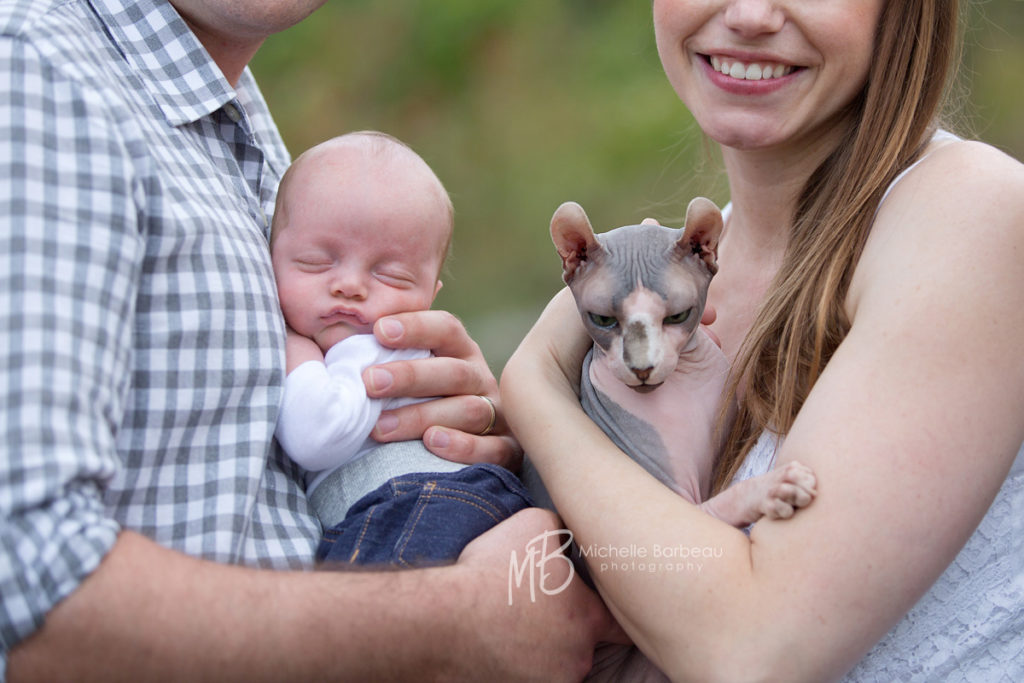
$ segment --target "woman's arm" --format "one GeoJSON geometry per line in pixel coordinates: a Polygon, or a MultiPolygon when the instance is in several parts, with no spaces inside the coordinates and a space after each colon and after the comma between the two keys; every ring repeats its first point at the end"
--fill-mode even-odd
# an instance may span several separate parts
{"type": "Polygon", "coordinates": [[[668,661],[657,653],[687,648],[687,641],[678,638],[672,624],[688,611],[683,596],[674,595],[690,578],[635,570],[636,561],[648,566],[657,548],[715,547],[731,558],[750,554],[744,534],[708,516],[663,485],[613,445],[601,430],[582,412],[576,392],[582,357],[590,346],[569,291],[564,289],[552,301],[504,369],[501,386],[510,424],[541,474],[558,510],[585,553],[589,553],[591,574],[614,616],[646,654],[665,670],[668,661]],[[624,560],[602,572],[605,558],[624,560]],[[708,527],[703,531],[688,525],[691,512],[693,520],[708,527]]]}
{"type": "Polygon", "coordinates": [[[564,372],[559,329],[575,314],[562,304],[550,307],[510,362],[502,381],[511,425],[541,473],[561,514],[583,547],[625,548],[651,562],[658,549],[685,548],[706,555],[699,571],[604,571],[593,561],[594,578],[612,612],[645,653],[674,679],[747,679],[824,680],[845,672],[913,605],[955,556],[987,510],[1024,438],[1018,407],[1024,404],[1024,258],[1024,175],[1019,164],[984,146],[955,145],[937,152],[899,184],[880,213],[848,299],[853,326],[808,398],[780,451],[779,462],[798,459],[817,473],[820,498],[790,521],[757,523],[750,538],[700,512],[656,482],[610,444],[580,410],[564,372]]]}

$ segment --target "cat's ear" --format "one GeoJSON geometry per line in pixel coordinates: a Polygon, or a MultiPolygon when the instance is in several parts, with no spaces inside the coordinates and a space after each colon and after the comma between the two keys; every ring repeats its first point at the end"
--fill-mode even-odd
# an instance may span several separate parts
{"type": "Polygon", "coordinates": [[[676,248],[683,254],[695,254],[699,256],[713,275],[717,272],[717,247],[723,227],[723,220],[721,212],[713,202],[703,197],[696,197],[688,204],[683,234],[677,242],[676,248]]]}
{"type": "Polygon", "coordinates": [[[601,247],[595,236],[590,222],[582,207],[574,202],[565,202],[557,209],[552,218],[550,229],[552,239],[563,262],[563,279],[567,284],[581,265],[600,251],[601,247]]]}

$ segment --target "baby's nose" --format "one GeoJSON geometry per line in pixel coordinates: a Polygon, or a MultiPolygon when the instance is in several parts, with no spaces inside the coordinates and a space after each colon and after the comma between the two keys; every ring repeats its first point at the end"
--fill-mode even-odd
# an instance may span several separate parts
{"type": "Polygon", "coordinates": [[[357,274],[349,273],[339,273],[332,279],[331,288],[332,295],[353,299],[365,299],[366,295],[366,287],[365,280],[357,274]]]}

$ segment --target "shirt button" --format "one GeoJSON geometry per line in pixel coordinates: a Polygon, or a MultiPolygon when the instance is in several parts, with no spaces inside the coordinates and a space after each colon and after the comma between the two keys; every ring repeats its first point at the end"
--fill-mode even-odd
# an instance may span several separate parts
{"type": "Polygon", "coordinates": [[[242,116],[240,112],[236,106],[232,103],[228,103],[223,106],[224,112],[232,122],[237,123],[241,120],[242,116]]]}

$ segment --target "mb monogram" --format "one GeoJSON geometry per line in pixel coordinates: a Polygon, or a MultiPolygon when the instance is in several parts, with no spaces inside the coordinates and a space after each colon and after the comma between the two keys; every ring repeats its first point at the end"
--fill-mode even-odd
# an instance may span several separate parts
{"type": "Polygon", "coordinates": [[[508,606],[513,605],[515,589],[521,589],[525,578],[528,585],[531,603],[536,601],[538,588],[544,595],[555,595],[563,591],[568,587],[575,575],[575,568],[566,552],[573,542],[572,532],[567,529],[549,531],[535,537],[525,546],[525,556],[520,564],[518,552],[514,550],[510,553],[508,592],[508,606]],[[564,572],[565,576],[560,583],[555,583],[564,572]],[[564,567],[559,567],[557,563],[564,563],[564,567]]]}

